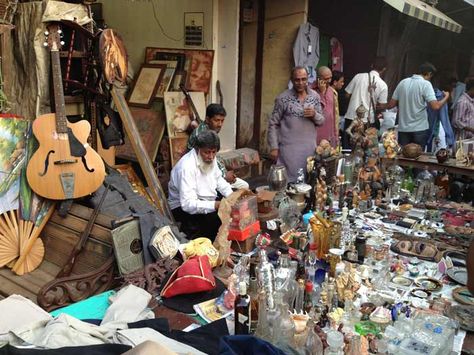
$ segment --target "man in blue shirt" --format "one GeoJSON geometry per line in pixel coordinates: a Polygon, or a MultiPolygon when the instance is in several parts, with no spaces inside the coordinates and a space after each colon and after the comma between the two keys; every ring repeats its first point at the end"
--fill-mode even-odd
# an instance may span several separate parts
{"type": "Polygon", "coordinates": [[[392,108],[398,105],[398,141],[403,146],[410,143],[415,143],[424,148],[427,142],[429,134],[429,124],[427,110],[427,105],[434,110],[439,110],[447,101],[449,97],[449,92],[443,92],[444,97],[439,102],[436,98],[432,85],[430,81],[437,69],[430,63],[425,63],[420,66],[418,73],[409,78],[402,80],[397,86],[389,103],[388,108],[392,108]]]}

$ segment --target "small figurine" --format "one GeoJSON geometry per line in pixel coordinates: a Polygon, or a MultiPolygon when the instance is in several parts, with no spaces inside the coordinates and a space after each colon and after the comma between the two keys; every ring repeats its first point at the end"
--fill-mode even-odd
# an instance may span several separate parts
{"type": "Polygon", "coordinates": [[[378,159],[379,155],[379,151],[378,132],[376,128],[374,127],[370,127],[365,131],[365,135],[363,144],[364,148],[364,157],[366,161],[369,158],[373,158],[378,159]]]}
{"type": "Polygon", "coordinates": [[[358,154],[362,156],[364,151],[363,147],[365,138],[365,131],[366,127],[363,118],[367,111],[363,105],[360,105],[355,112],[357,116],[346,130],[346,133],[349,135],[351,144],[354,154],[358,154]]]}
{"type": "Polygon", "coordinates": [[[382,136],[383,144],[385,151],[385,156],[390,159],[391,159],[395,158],[398,153],[399,153],[401,149],[396,139],[396,135],[394,129],[389,129],[389,130],[385,132],[382,136]]]}

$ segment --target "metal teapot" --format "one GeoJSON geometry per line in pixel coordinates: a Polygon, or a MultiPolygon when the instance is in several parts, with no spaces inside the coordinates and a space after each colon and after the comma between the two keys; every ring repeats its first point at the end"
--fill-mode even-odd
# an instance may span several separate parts
{"type": "Polygon", "coordinates": [[[270,187],[270,190],[275,191],[280,191],[285,189],[288,181],[287,174],[285,166],[272,165],[269,172],[268,177],[268,183],[270,187]]]}

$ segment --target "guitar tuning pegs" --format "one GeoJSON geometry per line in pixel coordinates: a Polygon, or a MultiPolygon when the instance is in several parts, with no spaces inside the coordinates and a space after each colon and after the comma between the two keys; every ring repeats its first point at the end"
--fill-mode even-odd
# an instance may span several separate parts
{"type": "Polygon", "coordinates": [[[59,28],[57,32],[60,34],[62,34],[62,30],[60,29],[59,28]]]}
{"type": "Polygon", "coordinates": [[[48,36],[49,34],[48,30],[47,32],[46,30],[44,33],[45,36],[48,36]]]}
{"type": "Polygon", "coordinates": [[[46,47],[48,46],[48,43],[47,42],[43,42],[43,46],[46,47]]]}
{"type": "Polygon", "coordinates": [[[60,41],[60,43],[62,46],[66,43],[64,41],[60,41]]]}

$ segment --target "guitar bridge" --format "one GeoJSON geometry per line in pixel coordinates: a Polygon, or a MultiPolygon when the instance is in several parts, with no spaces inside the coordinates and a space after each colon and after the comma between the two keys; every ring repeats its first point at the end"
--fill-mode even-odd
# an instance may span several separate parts
{"type": "Polygon", "coordinates": [[[77,163],[78,160],[76,159],[61,159],[63,160],[58,160],[54,161],[54,164],[57,165],[62,165],[73,164],[77,163]]]}

